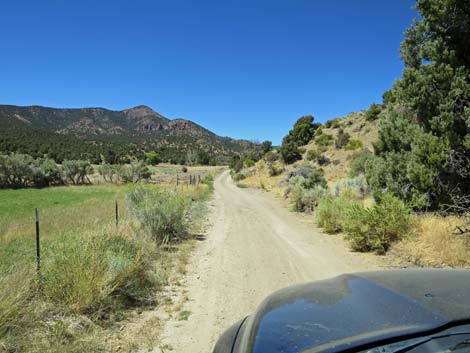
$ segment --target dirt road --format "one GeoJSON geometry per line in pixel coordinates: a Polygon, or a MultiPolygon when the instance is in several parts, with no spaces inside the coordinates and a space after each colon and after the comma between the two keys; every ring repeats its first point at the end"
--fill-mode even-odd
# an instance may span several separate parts
{"type": "MultiPolygon", "coordinates": [[[[269,194],[251,189],[241,189],[234,185],[228,173],[225,172],[215,180],[215,194],[212,207],[211,226],[204,241],[200,243],[192,258],[187,275],[182,284],[187,290],[188,301],[183,305],[184,317],[178,316],[167,322],[161,340],[161,346],[169,348],[178,353],[200,353],[211,352],[216,339],[228,326],[252,312],[265,297],[275,290],[289,285],[326,278],[347,272],[352,272],[372,269],[377,267],[373,260],[350,252],[338,238],[322,234],[312,225],[311,217],[303,217],[290,212],[269,194]]],[[[170,351],[158,348],[155,352],[170,351]]]]}

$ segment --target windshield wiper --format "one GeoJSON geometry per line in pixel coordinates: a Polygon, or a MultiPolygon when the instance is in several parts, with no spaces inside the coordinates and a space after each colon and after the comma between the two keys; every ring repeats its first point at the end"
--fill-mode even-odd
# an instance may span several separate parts
{"type": "MultiPolygon", "coordinates": [[[[455,332],[439,333],[437,334],[408,340],[401,342],[394,343],[389,345],[378,347],[367,351],[367,353],[404,353],[409,351],[417,347],[427,343],[433,340],[464,335],[470,335],[470,331],[459,331],[455,332]]],[[[450,351],[460,349],[459,345],[463,344],[462,348],[463,347],[470,346],[470,338],[450,348],[446,348],[450,351]]]]}

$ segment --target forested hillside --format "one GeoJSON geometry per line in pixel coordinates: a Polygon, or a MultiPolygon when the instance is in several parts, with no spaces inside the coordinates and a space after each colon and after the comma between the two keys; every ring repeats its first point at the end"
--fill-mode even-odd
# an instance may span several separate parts
{"type": "Polygon", "coordinates": [[[157,151],[164,162],[183,164],[226,164],[233,156],[252,153],[257,154],[258,146],[248,141],[219,136],[191,121],[182,119],[169,120],[146,106],[141,106],[121,111],[114,111],[101,108],[61,109],[34,106],[24,107],[4,105],[0,107],[0,151],[25,153],[37,157],[48,156],[61,163],[64,159],[88,159],[96,163],[103,160],[109,163],[127,163],[133,158],[142,159],[146,151],[157,151]]]}

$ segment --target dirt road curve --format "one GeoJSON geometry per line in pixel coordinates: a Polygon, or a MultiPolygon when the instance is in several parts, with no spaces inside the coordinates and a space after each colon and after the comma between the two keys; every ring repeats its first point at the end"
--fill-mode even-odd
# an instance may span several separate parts
{"type": "Polygon", "coordinates": [[[191,312],[187,321],[176,318],[167,322],[162,337],[162,345],[166,345],[178,353],[202,353],[211,352],[216,339],[228,326],[252,312],[265,297],[275,290],[289,285],[331,277],[342,273],[366,270],[376,267],[372,262],[357,254],[349,252],[338,238],[320,234],[312,224],[307,222],[311,217],[301,217],[290,212],[269,194],[250,189],[240,189],[234,185],[226,171],[216,179],[213,205],[212,226],[208,232],[206,240],[200,243],[192,259],[187,277],[183,283],[187,290],[189,299],[182,309],[191,312]]]}

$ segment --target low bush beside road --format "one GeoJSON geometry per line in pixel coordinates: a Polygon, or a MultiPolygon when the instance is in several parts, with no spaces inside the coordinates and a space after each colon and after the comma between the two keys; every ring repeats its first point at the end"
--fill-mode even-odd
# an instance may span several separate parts
{"type": "Polygon", "coordinates": [[[379,254],[385,253],[391,245],[409,235],[413,219],[411,209],[402,201],[387,193],[378,203],[368,207],[362,201],[364,195],[361,184],[353,181],[343,183],[343,187],[337,188],[339,196],[328,195],[320,200],[315,212],[315,217],[318,225],[328,233],[343,232],[352,249],[356,251],[373,251],[379,254]]]}

